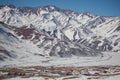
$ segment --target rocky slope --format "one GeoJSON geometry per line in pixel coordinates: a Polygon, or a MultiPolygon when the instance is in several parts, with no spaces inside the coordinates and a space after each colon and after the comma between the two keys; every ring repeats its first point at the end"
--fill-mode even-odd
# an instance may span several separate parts
{"type": "Polygon", "coordinates": [[[101,55],[101,51],[119,51],[120,49],[120,34],[119,36],[120,28],[120,17],[109,17],[93,15],[93,14],[87,12],[81,13],[73,12],[75,11],[61,9],[54,6],[34,7],[16,7],[12,5],[1,5],[0,8],[0,22],[1,20],[0,27],[0,40],[1,52],[3,53],[2,49],[3,50],[7,52],[4,52],[4,56],[6,55],[5,53],[13,51],[15,53],[14,55],[19,56],[19,52],[21,54],[17,47],[19,46],[20,50],[22,50],[22,53],[26,53],[27,54],[32,53],[32,55],[48,56],[69,57],[74,56],[72,55],[81,56],[92,56],[101,55]],[[11,48],[14,44],[15,48],[11,48]],[[4,43],[7,46],[3,46],[4,43]],[[31,48],[35,50],[30,50],[31,48]],[[27,48],[25,47],[28,46],[27,48]]]}

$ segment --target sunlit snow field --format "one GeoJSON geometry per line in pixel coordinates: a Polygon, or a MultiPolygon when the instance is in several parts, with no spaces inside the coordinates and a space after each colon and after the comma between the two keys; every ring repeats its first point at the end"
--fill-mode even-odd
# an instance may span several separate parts
{"type": "Polygon", "coordinates": [[[64,58],[52,57],[48,58],[48,57],[46,58],[38,56],[33,56],[31,55],[30,57],[30,55],[22,59],[14,60],[10,61],[6,61],[2,62],[1,63],[0,67],[17,67],[21,66],[19,67],[24,66],[38,66],[36,65],[40,66],[38,65],[43,66],[92,66],[107,65],[120,65],[120,55],[118,51],[118,53],[110,52],[104,52],[103,55],[103,57],[100,56],[96,57],[78,57],[74,56],[70,58],[64,58]]]}

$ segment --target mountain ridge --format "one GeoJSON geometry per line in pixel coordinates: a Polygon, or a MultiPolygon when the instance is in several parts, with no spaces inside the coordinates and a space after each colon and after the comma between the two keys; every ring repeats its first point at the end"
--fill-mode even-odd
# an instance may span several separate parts
{"type": "MultiPolygon", "coordinates": [[[[31,8],[27,7],[17,8],[15,6],[9,5],[8,6],[4,5],[5,6],[0,7],[0,20],[1,28],[4,28],[5,26],[9,26],[4,30],[9,29],[10,33],[16,36],[20,40],[17,45],[21,45],[21,50],[25,51],[26,55],[30,53],[33,53],[29,55],[36,55],[49,56],[66,57],[70,57],[74,55],[77,56],[93,56],[102,55],[101,51],[120,51],[120,43],[119,39],[120,39],[119,31],[120,21],[120,17],[110,17],[100,16],[94,15],[88,12],[79,13],[73,12],[75,11],[61,9],[54,6],[48,6],[37,8],[31,8]],[[22,44],[26,42],[30,44],[24,44],[26,45],[30,45],[35,46],[32,48],[36,50],[35,52],[30,50],[30,51],[28,50],[32,47],[24,48],[26,47],[22,44]],[[28,52],[22,49],[25,48],[28,52]]],[[[16,48],[15,53],[19,53],[19,50],[16,48]]],[[[12,44],[8,41],[6,41],[7,44],[12,44]]],[[[25,56],[24,54],[22,57],[25,56]]],[[[0,41],[2,42],[2,39],[0,41]]],[[[9,49],[12,50],[12,49],[13,48],[9,49]]],[[[5,35],[0,35],[3,36],[5,35]]]]}

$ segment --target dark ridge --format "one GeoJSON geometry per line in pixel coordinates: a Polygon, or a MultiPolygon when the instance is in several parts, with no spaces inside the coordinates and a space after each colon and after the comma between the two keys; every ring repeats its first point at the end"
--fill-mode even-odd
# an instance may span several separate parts
{"type": "Polygon", "coordinates": [[[120,31],[120,26],[118,26],[115,31],[120,31]]]}

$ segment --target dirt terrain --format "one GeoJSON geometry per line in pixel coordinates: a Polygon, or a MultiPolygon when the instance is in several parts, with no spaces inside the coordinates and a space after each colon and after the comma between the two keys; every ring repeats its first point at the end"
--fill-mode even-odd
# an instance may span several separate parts
{"type": "Polygon", "coordinates": [[[57,78],[62,78],[62,80],[67,80],[72,79],[79,78],[83,75],[87,77],[87,80],[94,79],[99,79],[108,77],[118,75],[120,75],[120,66],[92,66],[76,67],[62,67],[46,66],[48,67],[40,66],[32,66],[28,67],[24,67],[10,68],[0,68],[0,80],[2,80],[12,78],[19,77],[23,78],[36,77],[42,77],[47,80],[47,79],[51,79],[55,80],[57,78]]]}

